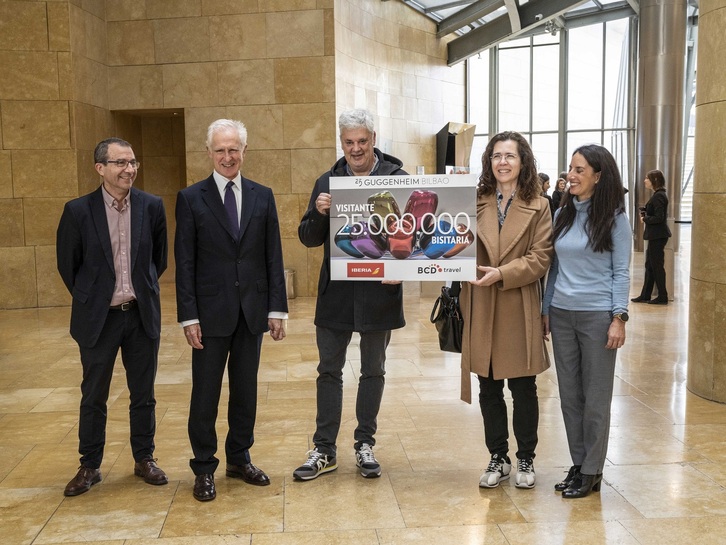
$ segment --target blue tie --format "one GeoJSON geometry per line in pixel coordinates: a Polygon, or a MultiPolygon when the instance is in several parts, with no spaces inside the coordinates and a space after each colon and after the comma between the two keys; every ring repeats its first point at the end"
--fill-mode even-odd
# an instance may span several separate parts
{"type": "Polygon", "coordinates": [[[235,239],[239,239],[239,217],[238,217],[236,201],[233,191],[234,182],[229,181],[225,188],[224,206],[230,222],[235,239]]]}

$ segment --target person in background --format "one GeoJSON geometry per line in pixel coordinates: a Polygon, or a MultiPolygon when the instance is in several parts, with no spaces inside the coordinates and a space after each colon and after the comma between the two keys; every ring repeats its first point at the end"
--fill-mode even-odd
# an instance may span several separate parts
{"type": "Polygon", "coordinates": [[[552,224],[549,202],[541,196],[542,190],[533,153],[526,139],[518,132],[501,132],[490,140],[482,157],[482,168],[477,191],[477,279],[462,283],[460,302],[464,320],[461,367],[462,384],[461,399],[471,403],[471,373],[476,374],[479,382],[479,402],[484,424],[486,446],[490,455],[490,461],[479,482],[481,488],[494,488],[510,477],[512,465],[509,455],[507,407],[504,398],[505,378],[513,399],[513,430],[517,441],[515,487],[530,489],[535,486],[536,478],[533,461],[538,440],[539,413],[536,376],[550,366],[540,328],[539,318],[542,296],[540,279],[548,270],[552,254],[552,224]]]}
{"type": "Polygon", "coordinates": [[[360,335],[361,376],[358,385],[356,408],[357,426],[354,433],[356,464],[362,477],[373,478],[381,476],[381,467],[373,452],[378,414],[384,389],[386,350],[391,338],[391,330],[405,326],[401,281],[347,281],[331,280],[330,261],[330,211],[332,200],[329,181],[331,176],[387,176],[406,175],[400,160],[377,149],[373,117],[367,110],[356,109],[341,113],[339,120],[340,140],[344,156],[318,178],[312,191],[308,207],[302,218],[298,231],[300,241],[307,247],[325,246],[319,279],[315,316],[316,340],[320,358],[318,366],[316,431],[313,437],[314,448],[307,452],[307,460],[293,472],[293,479],[303,481],[312,480],[324,473],[337,469],[337,437],[341,423],[343,396],[343,370],[348,346],[355,331],[360,335]]]}
{"type": "Polygon", "coordinates": [[[562,172],[556,183],[555,189],[552,195],[552,201],[553,207],[556,211],[560,207],[566,194],[567,190],[566,172],[562,172]]]}
{"type": "Polygon", "coordinates": [[[666,283],[665,258],[664,249],[671,235],[667,222],[668,199],[665,188],[665,181],[663,173],[659,170],[651,170],[646,175],[644,182],[646,188],[654,192],[646,205],[640,208],[640,220],[644,227],[644,240],[648,241],[645,258],[645,277],[640,295],[630,300],[637,303],[645,302],[650,304],[668,305],[668,295],[666,283]],[[654,284],[657,288],[658,297],[651,299],[654,284]]]}
{"type": "Polygon", "coordinates": [[[539,172],[538,176],[542,185],[542,191],[541,196],[547,199],[551,212],[551,216],[554,217],[554,212],[555,210],[552,198],[548,195],[548,191],[550,187],[549,176],[545,173],[539,172]]]}
{"type": "Polygon", "coordinates": [[[193,497],[199,501],[215,500],[216,494],[214,474],[218,466],[216,422],[225,366],[229,377],[228,430],[225,444],[226,475],[256,486],[270,485],[269,477],[252,463],[249,451],[253,444],[257,402],[257,378],[262,340],[266,330],[276,342],[286,337],[283,323],[288,311],[279,223],[273,194],[270,189],[242,176],[241,170],[247,147],[247,129],[238,120],[218,119],[208,127],[206,145],[214,170],[208,178],[181,190],[177,195],[175,241],[177,316],[192,351],[192,389],[188,425],[188,430],[194,457],[189,462],[195,477],[193,497]]]}
{"type": "Polygon", "coordinates": [[[109,138],[97,144],[94,153],[95,169],[101,177],[101,186],[89,194],[66,203],[57,231],[57,264],[59,272],[72,298],[70,334],[79,346],[82,368],[79,438],[80,469],[64,490],[64,496],[76,496],[84,493],[101,480],[100,468],[104,452],[108,397],[116,358],[120,348],[129,392],[130,445],[135,462],[133,473],[153,485],[167,485],[167,477],[154,460],[155,406],[154,384],[158,363],[161,323],[159,278],[167,267],[167,238],[166,217],[162,199],[132,187],[140,165],[129,142],[118,138],[109,138]]]}
{"type": "Polygon", "coordinates": [[[603,146],[586,144],[573,152],[568,176],[570,196],[556,213],[553,230],[555,256],[549,273],[542,311],[543,332],[546,339],[551,331],[562,411],[572,464],[565,479],[554,487],[565,498],[580,498],[600,489],[608,442],[611,406],[617,349],[625,345],[625,328],[628,317],[629,266],[632,243],[631,229],[625,211],[623,187],[617,165],[613,157],[603,146]]]}

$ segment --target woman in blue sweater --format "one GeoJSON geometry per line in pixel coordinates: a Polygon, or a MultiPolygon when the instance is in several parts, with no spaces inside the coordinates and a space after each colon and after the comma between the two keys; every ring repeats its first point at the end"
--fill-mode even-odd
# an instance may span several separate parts
{"type": "Polygon", "coordinates": [[[623,186],[616,162],[606,149],[598,145],[586,145],[577,149],[572,156],[568,177],[570,185],[569,194],[555,216],[553,231],[555,254],[551,267],[543,303],[543,327],[545,338],[552,332],[554,354],[563,416],[573,465],[564,481],[554,486],[566,498],[580,498],[600,489],[608,442],[611,405],[617,349],[625,343],[625,325],[628,319],[629,266],[632,248],[632,234],[625,211],[623,186]]]}

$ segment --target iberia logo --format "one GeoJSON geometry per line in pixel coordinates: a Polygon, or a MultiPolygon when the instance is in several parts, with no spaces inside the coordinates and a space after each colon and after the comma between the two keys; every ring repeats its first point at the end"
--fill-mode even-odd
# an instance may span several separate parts
{"type": "Polygon", "coordinates": [[[356,277],[375,278],[384,278],[384,263],[365,263],[367,264],[353,263],[349,262],[347,265],[347,277],[350,278],[356,277]]]}

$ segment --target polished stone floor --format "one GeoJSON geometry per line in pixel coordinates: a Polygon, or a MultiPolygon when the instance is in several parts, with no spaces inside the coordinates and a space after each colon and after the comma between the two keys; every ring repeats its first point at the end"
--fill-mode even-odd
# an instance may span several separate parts
{"type": "MultiPolygon", "coordinates": [[[[77,347],[68,335],[69,308],[0,311],[0,541],[3,545],[73,543],[102,545],[435,544],[469,545],[592,544],[657,545],[726,543],[726,406],[701,399],[686,390],[689,249],[676,256],[675,301],[668,306],[632,305],[626,346],[619,352],[609,451],[602,491],[580,500],[564,500],[551,488],[570,466],[553,368],[538,378],[541,416],[536,489],[520,491],[508,480],[495,490],[478,489],[478,478],[488,460],[479,410],[458,400],[458,357],[439,352],[428,317],[433,298],[412,296],[406,300],[407,327],[394,332],[387,367],[387,385],[379,420],[376,454],[384,469],[380,479],[365,480],[356,471],[353,453],[354,399],[358,354],[355,336],[346,369],[345,404],[339,447],[339,470],[305,483],[294,482],[290,472],[304,460],[314,431],[316,351],[312,321],[314,299],[292,299],[287,339],[280,343],[264,340],[260,376],[259,414],[252,460],[271,475],[272,486],[257,488],[217,473],[218,500],[201,504],[193,499],[186,426],[190,389],[190,351],[176,323],[172,285],[163,285],[163,335],[157,384],[157,462],[170,475],[168,486],[152,487],[135,477],[128,439],[127,392],[120,362],[112,386],[102,482],[80,497],[64,498],[62,491],[77,469],[77,430],[80,371],[77,347]]],[[[632,295],[637,294],[642,277],[642,254],[634,254],[632,295]]],[[[226,423],[221,417],[217,428],[223,437],[226,423]]]]}

